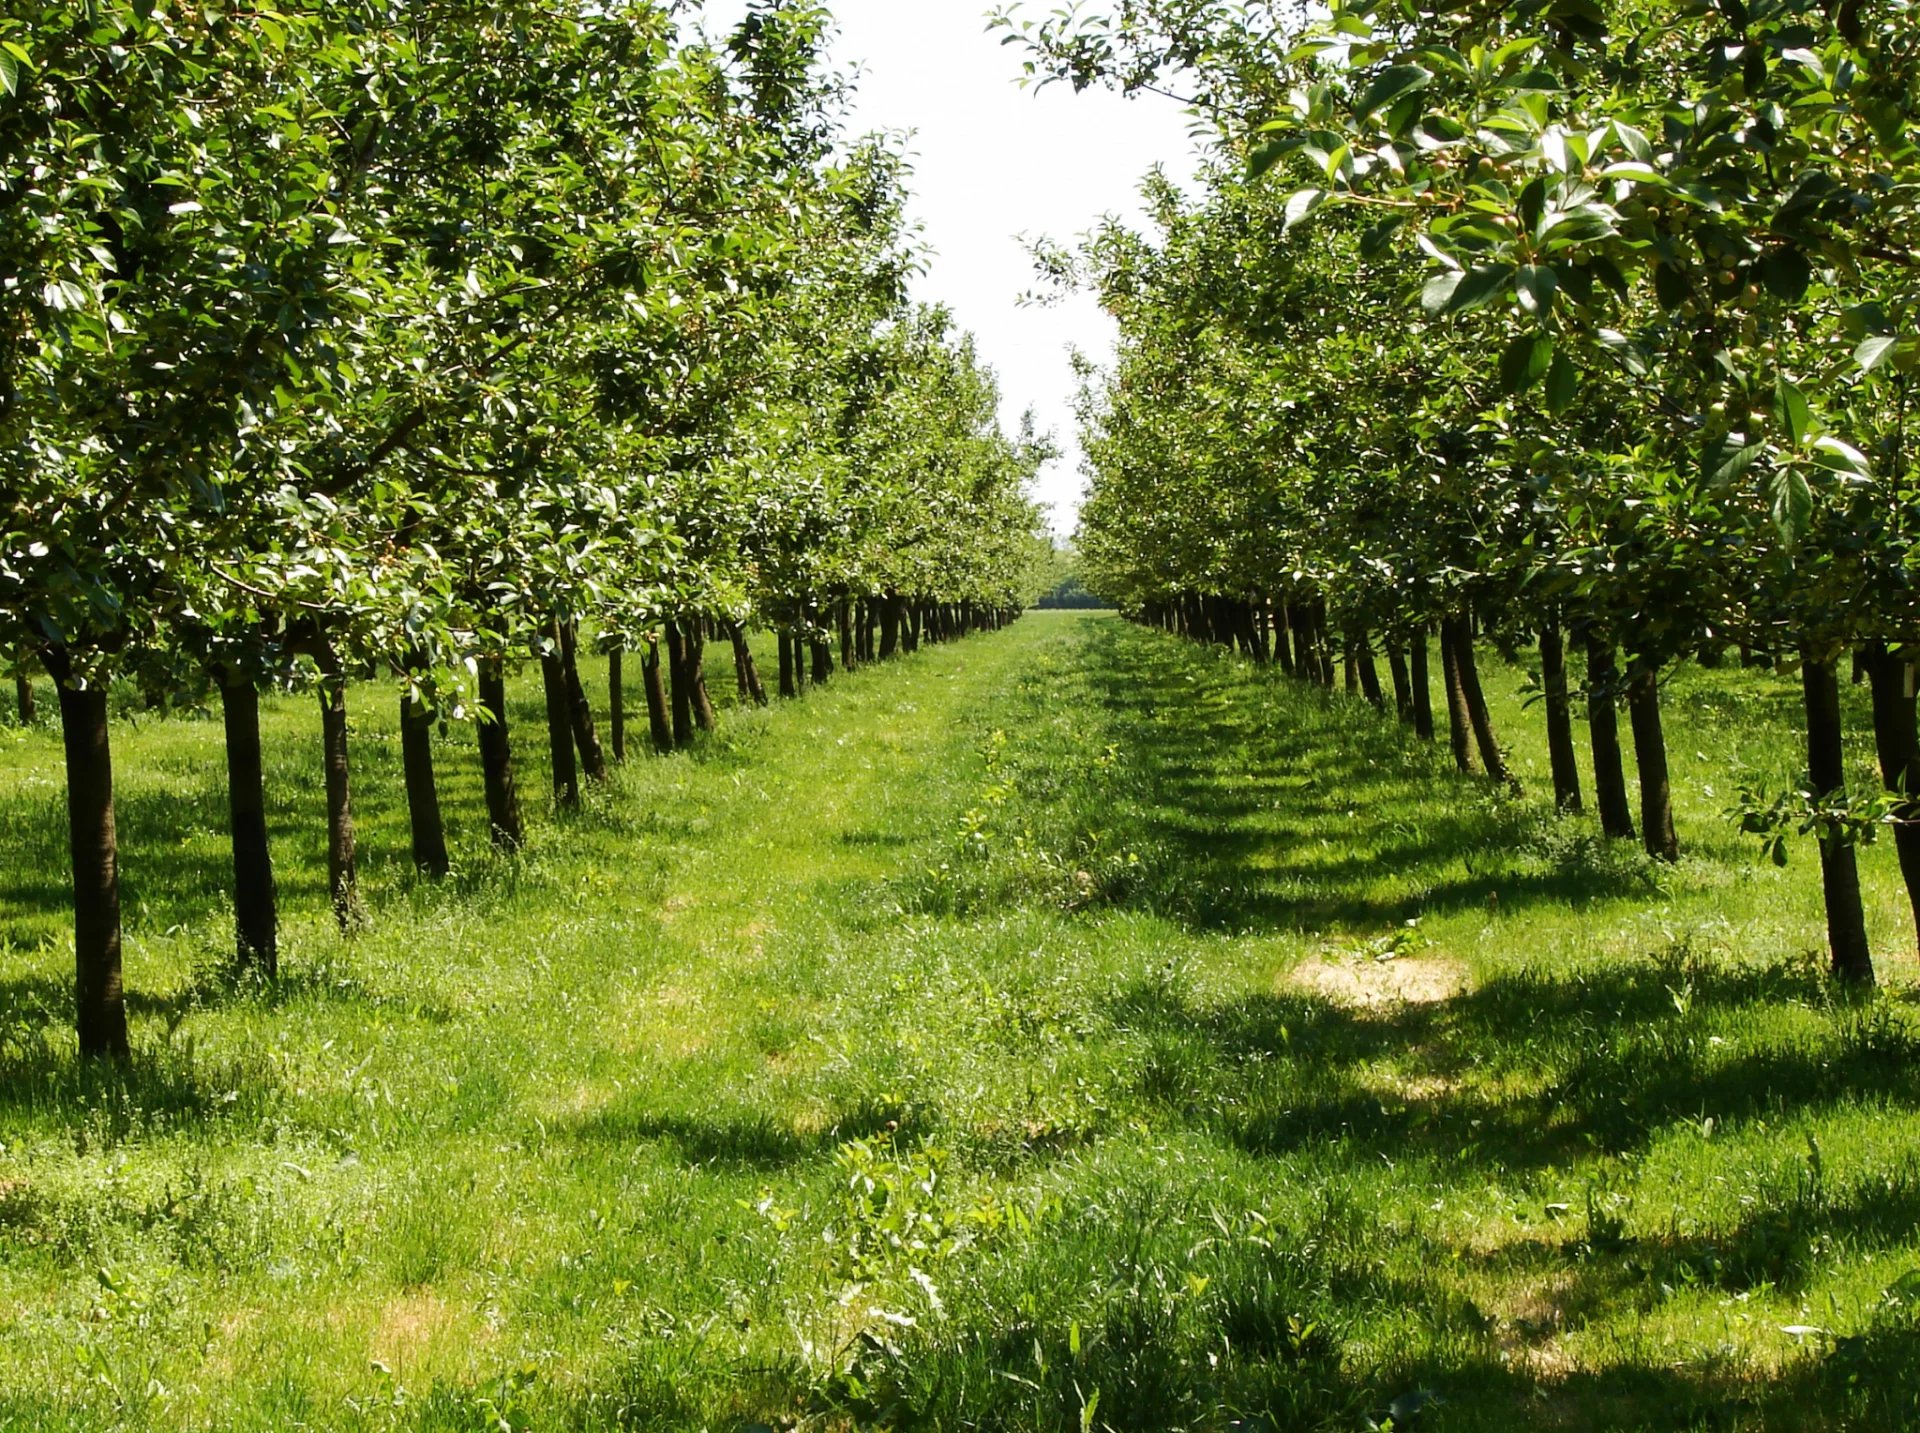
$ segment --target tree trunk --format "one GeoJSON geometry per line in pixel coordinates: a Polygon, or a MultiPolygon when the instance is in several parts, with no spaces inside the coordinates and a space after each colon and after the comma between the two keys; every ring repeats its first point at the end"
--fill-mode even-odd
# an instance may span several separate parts
{"type": "Polygon", "coordinates": [[[1577,813],[1583,809],[1582,792],[1573,732],[1564,636],[1557,623],[1547,622],[1542,625],[1539,638],[1550,763],[1557,807],[1562,811],[1577,813]]]}
{"type": "Polygon", "coordinates": [[[1397,641],[1389,640],[1386,645],[1389,671],[1394,690],[1394,702],[1397,719],[1404,724],[1411,724],[1413,717],[1413,699],[1405,652],[1397,641]]]}
{"type": "Polygon", "coordinates": [[[752,699],[748,678],[747,655],[743,638],[738,633],[738,624],[729,622],[727,627],[736,679],[736,692],[738,704],[744,705],[752,699]]]}
{"type": "Polygon", "coordinates": [[[1253,654],[1256,664],[1263,666],[1271,664],[1273,657],[1270,636],[1268,600],[1263,596],[1247,602],[1245,608],[1253,639],[1253,654]]]}
{"type": "Polygon", "coordinates": [[[479,717],[477,728],[492,846],[501,853],[512,854],[524,846],[524,832],[512,757],[505,691],[504,658],[491,656],[482,659],[479,675],[479,717]]]}
{"type": "Polygon", "coordinates": [[[709,733],[717,731],[717,720],[706,681],[705,670],[706,625],[703,619],[695,619],[684,626],[685,654],[694,722],[699,729],[709,733]]]}
{"type": "Polygon", "coordinates": [[[1641,787],[1641,816],[1643,840],[1648,853],[1659,860],[1673,862],[1680,858],[1671,802],[1671,786],[1662,721],[1656,667],[1644,656],[1631,659],[1627,697],[1641,787]]]}
{"type": "Polygon", "coordinates": [[[790,633],[782,631],[778,638],[779,692],[784,699],[798,696],[797,667],[795,651],[796,640],[790,633]]]}
{"type": "MultiPolygon", "coordinates": [[[[1868,987],[1874,983],[1874,971],[1866,932],[1855,845],[1850,838],[1833,839],[1824,834],[1819,839],[1822,882],[1833,976],[1849,983],[1868,987]]],[[[1840,794],[1845,788],[1843,737],[1837,670],[1831,659],[1817,660],[1813,652],[1804,651],[1802,665],[1806,710],[1808,761],[1813,793],[1816,799],[1840,794]]]]}
{"type": "Polygon", "coordinates": [[[577,747],[582,765],[589,779],[604,783],[608,777],[607,763],[596,729],[590,703],[578,668],[577,627],[570,623],[559,626],[560,652],[572,735],[577,747]]]}
{"type": "Polygon", "coordinates": [[[1917,925],[1920,929],[1920,735],[1916,735],[1915,666],[1903,655],[1896,655],[1882,642],[1869,649],[1868,658],[1877,752],[1886,787],[1897,794],[1894,834],[1897,856],[1917,925]]]}
{"type": "Polygon", "coordinates": [[[218,673],[225,735],[236,926],[236,961],[239,969],[257,971],[270,979],[277,974],[277,898],[266,817],[258,690],[252,682],[225,670],[218,673]]]}
{"type": "Polygon", "coordinates": [[[19,721],[22,726],[29,726],[35,723],[37,715],[35,692],[31,678],[24,668],[15,673],[16,701],[19,721]]]}
{"type": "Polygon", "coordinates": [[[1634,839],[1636,832],[1629,803],[1617,717],[1617,696],[1620,680],[1617,657],[1613,643],[1591,632],[1586,635],[1588,727],[1595,774],[1596,805],[1604,834],[1611,839],[1634,839]]]}
{"type": "Polygon", "coordinates": [[[648,713],[650,740],[656,751],[664,754],[674,749],[674,730],[669,711],[669,703],[663,674],[658,640],[650,638],[642,660],[644,693],[648,713]]]}
{"type": "Polygon", "coordinates": [[[1435,740],[1436,728],[1432,704],[1429,665],[1429,642],[1427,630],[1422,626],[1413,633],[1409,642],[1409,677],[1412,701],[1412,718],[1416,736],[1423,740],[1435,740]]]}
{"type": "Polygon", "coordinates": [[[817,635],[809,638],[811,658],[811,684],[816,687],[827,685],[833,669],[833,659],[831,647],[825,638],[817,635]]]}
{"type": "Polygon", "coordinates": [[[1464,774],[1474,774],[1477,768],[1474,760],[1472,722],[1461,674],[1452,619],[1442,622],[1440,641],[1448,706],[1450,746],[1458,770],[1464,774]]]}
{"type": "Polygon", "coordinates": [[[742,623],[735,621],[727,624],[727,632],[734,651],[737,669],[744,684],[744,696],[760,707],[768,706],[768,698],[758,673],[748,638],[742,623]]]}
{"type": "Polygon", "coordinates": [[[624,763],[626,759],[623,648],[617,645],[608,652],[609,720],[610,739],[613,758],[616,763],[624,763]]]}
{"type": "Polygon", "coordinates": [[[1508,767],[1498,743],[1478,672],[1471,619],[1467,617],[1449,618],[1445,624],[1452,627],[1458,678],[1481,759],[1489,778],[1509,786],[1517,795],[1521,785],[1508,767]]]}
{"type": "Polygon", "coordinates": [[[900,643],[900,600],[896,594],[889,593],[880,602],[880,638],[878,655],[881,660],[891,659],[896,653],[900,643]]]}
{"type": "Polygon", "coordinates": [[[410,818],[411,852],[414,868],[436,879],[445,877],[451,869],[438,797],[432,745],[434,713],[404,691],[399,699],[404,781],[410,818]]]}
{"type": "Polygon", "coordinates": [[[328,823],[328,868],[330,900],[341,931],[351,933],[365,925],[366,916],[357,885],[356,834],[352,815],[346,691],[346,678],[336,651],[323,635],[315,652],[322,676],[318,696],[321,713],[328,823]]]}
{"type": "Polygon", "coordinates": [[[692,743],[694,730],[692,677],[688,662],[688,643],[680,622],[670,619],[663,626],[663,634],[666,640],[671,701],[671,737],[674,748],[685,748],[692,743]]]}
{"type": "Polygon", "coordinates": [[[1284,674],[1289,677],[1296,676],[1298,669],[1293,648],[1293,634],[1291,630],[1287,605],[1283,599],[1275,599],[1273,610],[1273,653],[1284,674]]]}
{"type": "Polygon", "coordinates": [[[129,1045],[122,984],[120,900],[107,698],[105,685],[76,689],[69,656],[63,649],[48,649],[44,658],[58,689],[67,776],[70,848],[75,924],[76,1016],[79,1050],[83,1056],[127,1057],[129,1045]]]}
{"type": "Polygon", "coordinates": [[[1361,689],[1365,697],[1376,709],[1385,710],[1384,696],[1370,637],[1364,632],[1356,636],[1355,651],[1361,689]]]}
{"type": "Polygon", "coordinates": [[[579,782],[571,720],[570,702],[561,656],[557,646],[541,655],[541,665],[554,799],[563,807],[577,807],[579,800],[579,782]]]}
{"type": "Polygon", "coordinates": [[[839,642],[841,670],[851,672],[856,664],[852,615],[848,599],[842,597],[836,604],[836,614],[839,642]]]}
{"type": "Polygon", "coordinates": [[[906,645],[908,652],[917,652],[921,646],[922,626],[922,615],[920,605],[909,601],[906,606],[906,630],[907,636],[906,645]]]}

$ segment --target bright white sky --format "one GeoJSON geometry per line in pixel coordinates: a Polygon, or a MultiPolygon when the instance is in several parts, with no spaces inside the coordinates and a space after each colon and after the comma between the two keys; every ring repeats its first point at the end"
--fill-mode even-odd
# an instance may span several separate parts
{"type": "MultiPolygon", "coordinates": [[[[1138,181],[1156,162],[1185,185],[1195,165],[1186,114],[1174,102],[1050,86],[1038,92],[1018,87],[1020,52],[985,29],[989,0],[827,0],[842,32],[832,56],[837,69],[861,68],[852,123],[854,130],[912,131],[914,209],[933,254],[916,296],[947,305],[1001,380],[1004,420],[1010,432],[1028,407],[1066,452],[1039,482],[1056,530],[1070,533],[1083,483],[1070,403],[1074,385],[1067,354],[1075,346],[1102,361],[1111,353],[1113,325],[1084,294],[1050,308],[1020,307],[1018,297],[1037,283],[1020,235],[1072,241],[1110,212],[1139,221],[1138,181]]],[[[708,0],[709,27],[717,36],[745,10],[744,0],[708,0]]],[[[1042,14],[1056,0],[1030,0],[1033,13],[1042,14]]]]}

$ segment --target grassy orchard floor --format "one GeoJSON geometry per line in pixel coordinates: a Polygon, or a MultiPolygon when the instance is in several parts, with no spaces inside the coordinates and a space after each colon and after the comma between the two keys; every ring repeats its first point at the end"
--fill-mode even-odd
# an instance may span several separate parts
{"type": "MultiPolygon", "coordinates": [[[[1890,848],[1869,851],[1865,878],[1889,995],[1837,1008],[1816,972],[1821,920],[1811,856],[1774,871],[1721,818],[1741,774],[1792,775],[1792,686],[1736,672],[1683,674],[1668,707],[1688,860],[1664,872],[1545,812],[1539,712],[1519,709],[1519,673],[1489,672],[1498,715],[1536,794],[1517,804],[1463,780],[1365,709],[1098,615],[1043,614],[764,714],[741,713],[693,756],[635,762],[605,798],[565,824],[542,818],[523,861],[485,858],[471,742],[443,747],[446,799],[465,869],[441,891],[406,877],[397,737],[389,710],[356,711],[356,796],[374,930],[349,945],[326,927],[316,724],[307,700],[270,703],[267,745],[276,852],[290,920],[282,985],[237,991],[212,975],[227,945],[218,723],[170,720],[117,730],[137,1064],[124,1076],[76,1068],[68,1051],[57,734],[0,732],[0,1143],[0,1429],[737,1429],[765,1425],[1091,1429],[1363,1427],[1398,1404],[1395,1428],[1846,1428],[1920,1420],[1920,1006],[1890,848]]],[[[516,707],[526,791],[545,790],[532,686],[516,707]]]]}

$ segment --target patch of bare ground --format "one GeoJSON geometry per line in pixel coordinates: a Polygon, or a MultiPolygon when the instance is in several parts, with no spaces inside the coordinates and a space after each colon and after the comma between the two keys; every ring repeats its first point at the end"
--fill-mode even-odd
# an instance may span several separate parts
{"type": "Polygon", "coordinates": [[[1400,956],[1387,960],[1361,955],[1304,960],[1282,977],[1285,984],[1355,1009],[1375,1009],[1402,1004],[1432,1004],[1446,1001],[1461,993],[1469,982],[1466,968],[1458,961],[1438,956],[1400,956]]]}
{"type": "Polygon", "coordinates": [[[484,1323],[450,1306],[444,1299],[426,1290],[393,1299],[379,1309],[370,1348],[371,1358],[400,1376],[422,1368],[439,1353],[452,1352],[463,1355],[491,1339],[491,1332],[484,1323]]]}

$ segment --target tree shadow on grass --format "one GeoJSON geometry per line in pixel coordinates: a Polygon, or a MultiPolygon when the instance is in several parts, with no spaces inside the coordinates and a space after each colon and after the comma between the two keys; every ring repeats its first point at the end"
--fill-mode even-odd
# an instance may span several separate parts
{"type": "Polygon", "coordinates": [[[202,1125],[212,1120],[259,1119],[277,1099],[281,1088],[271,1061],[263,1055],[212,1060],[188,1042],[137,1049],[124,1062],[85,1058],[37,1033],[16,1026],[0,1044],[0,1117],[51,1123],[109,1147],[136,1136],[202,1125]]]}
{"type": "Polygon", "coordinates": [[[1579,907],[1623,897],[1644,897],[1653,879],[1638,856],[1594,840],[1553,836],[1557,824],[1539,803],[1518,802],[1445,766],[1442,755],[1361,704],[1226,663],[1207,661],[1205,653],[1108,624],[1090,629],[1081,652],[1112,743],[1126,754],[1136,781],[1125,802],[1114,801],[1111,824],[1149,863],[1122,900],[1205,931],[1390,926],[1420,914],[1496,903],[1509,910],[1545,904],[1579,907]],[[1168,712],[1193,712],[1191,720],[1168,720],[1168,712]]]}
{"type": "Polygon", "coordinates": [[[842,1108],[816,1128],[799,1129],[791,1120],[773,1112],[749,1107],[715,1108],[698,1112],[663,1110],[657,1091],[629,1096],[572,1124],[567,1133],[583,1141],[620,1144],[664,1144],[687,1164],[770,1171],[822,1159],[847,1141],[873,1139],[914,1141],[938,1124],[935,1112],[887,1100],[863,1100],[842,1108]]]}
{"type": "Polygon", "coordinates": [[[1149,1064],[1139,1094],[1258,1156],[1275,1157],[1334,1143],[1352,1158],[1427,1159],[1437,1165],[1532,1169],[1643,1150],[1667,1125],[1711,1115],[1722,1122],[1868,1103],[1920,1110],[1920,1034],[1881,1003],[1835,1008],[1819,1026],[1763,1043],[1718,1044],[1709,1037],[1719,1021],[1738,1015],[1763,1024],[1768,1010],[1805,1012],[1811,976],[1797,967],[1721,968],[1669,958],[1567,978],[1520,971],[1439,1002],[1352,1008],[1317,994],[1279,990],[1215,1004],[1193,1003],[1163,979],[1139,982],[1108,1006],[1108,1019],[1161,1041],[1164,1057],[1149,1064]],[[1383,1066],[1411,1076],[1383,1078],[1383,1066]]]}

